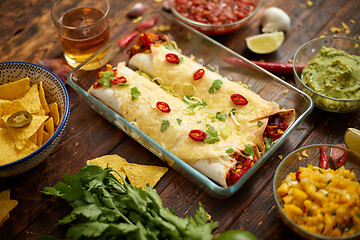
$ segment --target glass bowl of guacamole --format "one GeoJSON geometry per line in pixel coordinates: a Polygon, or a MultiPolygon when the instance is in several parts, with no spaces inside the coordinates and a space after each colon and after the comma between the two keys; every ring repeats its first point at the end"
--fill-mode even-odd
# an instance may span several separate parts
{"type": "Polygon", "coordinates": [[[300,47],[294,56],[293,63],[293,70],[294,76],[297,86],[311,97],[317,107],[327,111],[344,113],[354,111],[360,108],[360,42],[354,39],[349,38],[328,36],[311,40],[300,47]],[[306,65],[302,70],[298,65],[306,65]]]}

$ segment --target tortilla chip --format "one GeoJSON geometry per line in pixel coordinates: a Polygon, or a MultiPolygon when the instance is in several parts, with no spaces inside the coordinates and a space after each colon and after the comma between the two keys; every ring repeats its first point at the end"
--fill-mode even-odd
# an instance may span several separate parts
{"type": "Polygon", "coordinates": [[[38,134],[36,133],[32,135],[29,139],[29,140],[35,144],[37,144],[38,134]]]}
{"type": "Polygon", "coordinates": [[[13,100],[21,98],[27,93],[30,87],[30,79],[28,78],[24,78],[17,81],[6,84],[0,85],[0,99],[13,100]]]}
{"type": "Polygon", "coordinates": [[[43,132],[44,126],[44,124],[42,124],[37,131],[37,146],[40,146],[38,147],[42,146],[43,142],[43,138],[44,136],[43,134],[44,130],[43,132]]]}
{"type": "Polygon", "coordinates": [[[49,117],[50,115],[53,119],[55,126],[58,126],[59,125],[60,117],[58,106],[56,102],[52,102],[54,103],[50,103],[49,106],[50,112],[49,117]]]}
{"type": "Polygon", "coordinates": [[[168,170],[166,167],[153,166],[145,165],[141,165],[130,163],[126,163],[123,167],[128,178],[131,184],[135,187],[139,187],[144,189],[147,184],[149,184],[153,188],[156,184],[161,178],[168,170]]]}
{"type": "Polygon", "coordinates": [[[35,113],[39,112],[42,108],[40,100],[38,88],[37,84],[33,84],[35,85],[32,85],[28,92],[25,95],[25,96],[20,99],[21,103],[24,105],[29,113],[35,113]]]}
{"type": "Polygon", "coordinates": [[[0,128],[0,153],[1,151],[0,158],[0,165],[2,165],[15,161],[24,157],[37,150],[39,147],[30,141],[27,141],[26,145],[20,150],[16,149],[16,148],[11,137],[9,136],[8,135],[6,129],[0,128]]]}
{"type": "Polygon", "coordinates": [[[40,100],[42,107],[45,111],[45,115],[47,115],[50,111],[50,110],[47,103],[45,96],[45,94],[42,84],[42,82],[40,82],[39,89],[39,94],[40,100]]]}
{"type": "Polygon", "coordinates": [[[8,189],[9,190],[5,190],[1,192],[0,193],[0,199],[6,199],[10,200],[10,190],[8,189]]]}
{"type": "MultiPolygon", "coordinates": [[[[117,171],[124,179],[126,178],[126,174],[123,168],[124,164],[128,162],[123,158],[115,154],[113,155],[105,155],[101,157],[90,160],[89,160],[85,163],[88,165],[90,164],[97,165],[103,168],[109,167],[117,171]]],[[[123,182],[119,176],[115,173],[113,173],[113,174],[118,181],[122,184],[123,184],[123,182]]]]}
{"type": "Polygon", "coordinates": [[[0,114],[1,116],[6,115],[10,115],[19,111],[26,111],[26,109],[19,99],[11,101],[1,101],[0,104],[0,114]]]}
{"type": "Polygon", "coordinates": [[[46,132],[52,136],[54,133],[54,122],[52,117],[51,117],[45,121],[44,126],[46,132]]]}
{"type": "Polygon", "coordinates": [[[18,203],[19,202],[15,200],[1,199],[0,200],[0,207],[1,205],[0,212],[0,225],[2,225],[9,217],[9,213],[12,209],[16,207],[18,203]]]}
{"type": "Polygon", "coordinates": [[[45,131],[43,131],[43,135],[42,144],[43,144],[49,140],[51,136],[50,134],[45,131]]]}
{"type": "MultiPolygon", "coordinates": [[[[26,144],[31,136],[37,132],[38,130],[46,120],[49,116],[41,116],[33,115],[33,118],[31,122],[28,126],[20,128],[7,127],[6,129],[10,137],[12,138],[15,145],[17,149],[22,149],[26,144]]],[[[6,123],[6,119],[10,116],[8,115],[2,117],[2,118],[6,123]]]]}

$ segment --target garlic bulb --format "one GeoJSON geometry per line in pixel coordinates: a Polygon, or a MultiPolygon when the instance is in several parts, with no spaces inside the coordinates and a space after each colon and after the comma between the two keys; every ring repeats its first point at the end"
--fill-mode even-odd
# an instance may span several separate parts
{"type": "Polygon", "coordinates": [[[267,33],[277,31],[287,31],[290,27],[291,22],[290,18],[282,9],[275,7],[270,7],[265,10],[262,17],[261,22],[262,28],[262,32],[267,33]]]}

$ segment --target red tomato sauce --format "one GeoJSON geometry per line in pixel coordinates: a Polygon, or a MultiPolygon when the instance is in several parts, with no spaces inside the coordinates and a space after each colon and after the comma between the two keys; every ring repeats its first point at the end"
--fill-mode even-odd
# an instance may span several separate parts
{"type": "Polygon", "coordinates": [[[175,5],[175,9],[183,16],[189,19],[199,22],[207,24],[221,25],[226,24],[232,23],[240,20],[248,16],[256,8],[256,4],[254,0],[189,0],[174,0],[175,5]]]}

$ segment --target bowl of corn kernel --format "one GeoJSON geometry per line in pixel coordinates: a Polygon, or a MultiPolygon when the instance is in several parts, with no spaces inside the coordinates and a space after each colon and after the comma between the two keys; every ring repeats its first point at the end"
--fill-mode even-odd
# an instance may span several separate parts
{"type": "Polygon", "coordinates": [[[281,217],[285,223],[295,232],[307,239],[360,239],[360,184],[357,179],[360,175],[360,156],[356,153],[346,148],[345,144],[331,145],[323,144],[303,147],[289,154],[280,164],[276,170],[273,183],[274,196],[281,217]]]}

